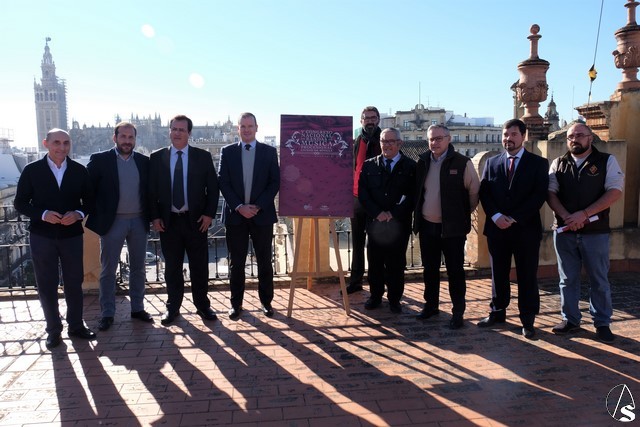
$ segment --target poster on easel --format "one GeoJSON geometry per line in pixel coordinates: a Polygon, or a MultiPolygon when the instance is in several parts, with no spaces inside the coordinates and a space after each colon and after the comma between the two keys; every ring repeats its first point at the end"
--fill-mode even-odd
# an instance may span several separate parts
{"type": "Polygon", "coordinates": [[[341,218],[353,216],[353,139],[352,134],[353,120],[351,116],[287,115],[281,115],[280,160],[281,179],[279,197],[279,215],[291,217],[334,217],[341,218]]]}

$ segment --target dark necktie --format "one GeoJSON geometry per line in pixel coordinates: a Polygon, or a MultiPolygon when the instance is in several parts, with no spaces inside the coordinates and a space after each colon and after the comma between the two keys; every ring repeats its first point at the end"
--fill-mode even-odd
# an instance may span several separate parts
{"type": "Polygon", "coordinates": [[[393,159],[385,159],[386,163],[385,170],[389,173],[391,173],[392,169],[391,170],[391,165],[393,161],[393,159]]]}
{"type": "Polygon", "coordinates": [[[177,151],[178,158],[175,165],[174,170],[174,174],[172,196],[172,201],[173,205],[177,210],[181,210],[185,203],[184,193],[183,164],[182,157],[183,151],[177,151]]]}
{"type": "Polygon", "coordinates": [[[516,156],[509,156],[509,164],[508,171],[507,175],[509,183],[512,181],[515,169],[515,162],[516,156]]]}
{"type": "Polygon", "coordinates": [[[250,151],[251,149],[251,144],[245,144],[245,149],[246,151],[250,151]]]}

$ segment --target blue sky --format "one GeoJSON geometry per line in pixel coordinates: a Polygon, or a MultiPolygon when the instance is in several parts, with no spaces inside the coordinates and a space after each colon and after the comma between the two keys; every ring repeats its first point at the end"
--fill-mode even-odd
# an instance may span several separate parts
{"type": "MultiPolygon", "coordinates": [[[[189,115],[197,125],[235,119],[242,111],[251,111],[258,117],[259,137],[279,134],[280,114],[320,114],[354,116],[356,121],[363,106],[375,105],[384,113],[410,109],[417,103],[420,82],[422,104],[476,117],[493,117],[498,125],[512,117],[512,83],[518,79],[517,64],[529,57],[529,27],[536,22],[540,27],[539,56],[552,63],[546,77],[562,118],[568,120],[578,117],[573,107],[587,103],[589,84],[587,72],[593,62],[601,0],[499,0],[475,1],[407,0],[386,1],[374,0],[266,0],[104,1],[20,0],[0,4],[0,48],[4,55],[0,85],[0,128],[12,129],[16,146],[36,146],[36,136],[33,81],[41,77],[40,64],[47,35],[58,75],[67,81],[69,118],[88,125],[113,124],[116,113],[127,119],[132,112],[143,116],[160,114],[164,122],[178,112],[189,115]]],[[[596,64],[599,74],[592,91],[592,101],[609,100],[622,74],[613,64],[614,32],[627,23],[625,0],[605,0],[596,64]]],[[[543,115],[548,101],[541,105],[543,115]]]]}

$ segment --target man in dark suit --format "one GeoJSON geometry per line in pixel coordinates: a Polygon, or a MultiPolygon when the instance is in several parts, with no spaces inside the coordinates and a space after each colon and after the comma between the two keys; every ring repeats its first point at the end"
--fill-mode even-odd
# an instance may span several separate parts
{"type": "Polygon", "coordinates": [[[225,200],[223,218],[226,228],[226,239],[229,256],[231,301],[230,319],[237,320],[241,313],[245,287],[245,264],[248,251],[248,243],[251,238],[258,268],[258,294],[262,305],[261,310],[268,317],[272,317],[273,281],[272,250],[273,224],[277,222],[277,217],[274,200],[279,190],[280,174],[276,148],[255,140],[258,127],[255,116],[251,113],[243,113],[240,117],[238,126],[241,142],[228,145],[221,150],[219,173],[220,190],[225,200]]]}
{"type": "Polygon", "coordinates": [[[146,322],[153,322],[151,315],[144,310],[144,298],[146,277],[145,268],[145,258],[149,223],[146,192],[148,184],[148,157],[134,151],[137,131],[133,124],[126,122],[119,122],[114,129],[113,140],[116,146],[110,150],[93,154],[87,166],[96,196],[96,209],[88,217],[86,227],[100,235],[101,248],[100,301],[102,316],[97,328],[102,331],[108,330],[114,322],[115,310],[116,272],[121,256],[123,245],[126,240],[129,263],[129,292],[131,303],[131,317],[146,322]]]}
{"type": "Polygon", "coordinates": [[[217,316],[210,306],[208,295],[208,249],[207,232],[216,213],[218,203],[219,191],[216,173],[210,152],[188,145],[193,125],[191,119],[183,115],[178,115],[170,120],[170,137],[172,146],[155,151],[150,155],[149,172],[149,208],[154,230],[159,232],[162,251],[165,259],[165,276],[168,298],[166,305],[167,309],[160,321],[164,325],[170,325],[178,315],[183,300],[184,290],[183,263],[185,251],[188,257],[193,300],[198,315],[206,320],[216,320],[217,316]]]}
{"type": "Polygon", "coordinates": [[[368,279],[370,286],[370,297],[365,303],[365,309],[371,310],[380,306],[387,282],[387,296],[391,312],[399,314],[402,310],[400,302],[404,289],[404,270],[406,266],[406,250],[411,231],[414,202],[416,163],[411,159],[403,155],[400,151],[402,143],[400,132],[394,128],[387,128],[380,133],[380,145],[382,154],[365,161],[359,179],[359,200],[367,214],[367,233],[368,237],[367,256],[369,267],[368,279]]]}
{"type": "Polygon", "coordinates": [[[358,196],[359,177],[365,161],[381,154],[380,141],[381,130],[379,126],[380,116],[378,109],[374,106],[367,106],[362,110],[360,122],[362,126],[361,132],[354,142],[353,148],[354,180],[353,192],[354,198],[354,209],[353,216],[350,220],[352,245],[353,244],[350,281],[346,289],[348,295],[363,290],[363,281],[365,270],[365,252],[367,217],[367,212],[360,202],[358,196]]]}
{"type": "Polygon", "coordinates": [[[82,218],[92,210],[94,202],[90,179],[85,167],[67,157],[71,148],[70,134],[60,129],[51,129],[42,143],[49,153],[41,159],[29,164],[24,169],[19,180],[14,204],[17,211],[30,218],[30,248],[39,296],[46,322],[46,347],[50,349],[60,345],[63,328],[58,305],[58,287],[60,283],[59,264],[61,268],[67,311],[66,319],[69,326],[68,336],[86,339],[95,339],[95,333],[86,327],[83,320],[83,299],[82,284],[84,276],[83,265],[83,235],[82,218]]]}
{"type": "Polygon", "coordinates": [[[490,327],[497,323],[504,323],[506,319],[506,310],[510,301],[510,272],[512,255],[515,261],[518,289],[518,306],[523,327],[522,334],[527,338],[533,338],[535,334],[534,324],[535,318],[539,311],[540,301],[537,280],[540,241],[542,237],[542,224],[540,216],[540,210],[546,199],[548,184],[548,160],[525,150],[523,146],[527,126],[520,120],[512,118],[503,125],[502,141],[505,152],[488,160],[485,166],[480,186],[480,199],[487,218],[484,229],[491,258],[491,264],[493,277],[491,311],[490,315],[478,323],[478,327],[490,327]]]}

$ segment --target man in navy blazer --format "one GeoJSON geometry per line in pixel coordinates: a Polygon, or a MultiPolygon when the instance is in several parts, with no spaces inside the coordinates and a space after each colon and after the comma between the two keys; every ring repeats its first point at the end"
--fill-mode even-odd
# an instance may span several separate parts
{"type": "Polygon", "coordinates": [[[84,277],[83,264],[83,231],[82,218],[93,209],[94,198],[89,176],[85,167],[67,157],[71,148],[71,141],[68,133],[60,129],[51,129],[43,143],[48,152],[42,159],[29,164],[24,168],[19,179],[14,204],[17,211],[30,218],[30,248],[40,300],[46,323],[46,347],[50,349],[56,347],[62,342],[61,333],[63,329],[58,304],[58,288],[60,283],[59,264],[61,268],[67,310],[66,319],[69,326],[68,336],[86,339],[95,339],[95,333],[85,326],[83,319],[83,298],[82,285],[84,277]]]}
{"type": "Polygon", "coordinates": [[[129,292],[131,303],[131,317],[147,322],[153,322],[151,315],[144,310],[144,299],[146,279],[145,262],[147,239],[149,228],[148,202],[146,198],[149,157],[134,151],[137,131],[133,123],[121,122],[115,125],[113,139],[115,147],[110,150],[93,154],[87,166],[96,196],[96,210],[89,215],[85,225],[100,236],[101,247],[100,302],[102,316],[97,328],[102,331],[108,330],[113,323],[116,309],[115,299],[116,287],[116,271],[120,261],[122,248],[126,240],[129,264],[129,292]]]}
{"type": "Polygon", "coordinates": [[[510,301],[510,283],[511,257],[515,259],[518,289],[518,305],[522,327],[522,334],[529,339],[535,336],[534,321],[539,311],[540,301],[537,280],[540,242],[542,237],[542,224],[540,216],[540,210],[546,199],[548,184],[548,160],[525,150],[523,146],[527,127],[521,120],[513,119],[504,123],[502,141],[505,152],[488,160],[483,173],[480,190],[480,200],[487,217],[484,229],[491,258],[492,276],[492,297],[490,315],[478,323],[478,327],[489,327],[506,321],[506,310],[510,301]]]}
{"type": "Polygon", "coordinates": [[[272,255],[273,224],[277,222],[275,198],[279,190],[280,174],[276,148],[259,142],[255,138],[258,127],[255,116],[251,113],[244,113],[240,116],[238,128],[242,142],[225,146],[221,151],[219,174],[220,190],[225,200],[223,218],[226,228],[226,239],[230,263],[231,308],[229,312],[230,319],[237,320],[241,314],[245,285],[245,263],[248,251],[248,243],[251,238],[258,268],[258,291],[263,313],[269,317],[274,316],[271,304],[273,297],[273,267],[271,263],[272,255]]]}
{"type": "Polygon", "coordinates": [[[188,257],[193,301],[199,316],[205,320],[216,320],[217,316],[210,306],[208,295],[208,246],[207,233],[217,210],[219,194],[217,176],[211,155],[208,151],[188,145],[193,125],[192,120],[182,114],[171,119],[170,124],[171,147],[159,149],[151,154],[149,168],[149,207],[153,230],[159,232],[162,251],[165,259],[165,276],[168,298],[166,305],[166,311],[160,320],[163,325],[170,325],[178,315],[184,296],[184,286],[183,263],[185,251],[188,257]]]}

